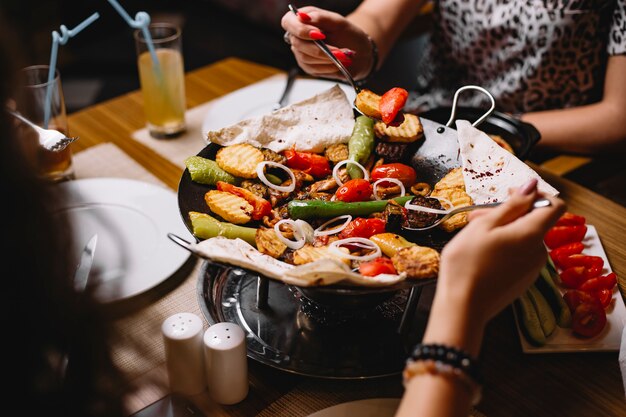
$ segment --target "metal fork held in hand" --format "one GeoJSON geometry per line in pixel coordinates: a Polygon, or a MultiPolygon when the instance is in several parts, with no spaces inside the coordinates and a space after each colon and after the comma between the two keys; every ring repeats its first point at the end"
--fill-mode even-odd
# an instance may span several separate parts
{"type": "MultiPolygon", "coordinates": [[[[424,227],[418,228],[405,228],[406,230],[417,231],[422,231],[431,229],[436,227],[453,216],[460,213],[481,209],[495,207],[503,203],[501,202],[493,202],[495,203],[490,203],[466,206],[456,208],[449,211],[444,215],[438,219],[434,223],[424,227]]],[[[532,209],[547,207],[551,205],[550,200],[543,198],[536,200],[533,204],[532,209]]]]}
{"type": "MultiPolygon", "coordinates": [[[[360,91],[360,88],[355,81],[350,73],[347,69],[334,55],[323,41],[319,40],[312,40],[328,57],[338,68],[345,77],[348,82],[352,87],[357,95],[360,91]]],[[[297,15],[298,11],[296,7],[290,4],[288,6],[291,12],[297,15]]]]}

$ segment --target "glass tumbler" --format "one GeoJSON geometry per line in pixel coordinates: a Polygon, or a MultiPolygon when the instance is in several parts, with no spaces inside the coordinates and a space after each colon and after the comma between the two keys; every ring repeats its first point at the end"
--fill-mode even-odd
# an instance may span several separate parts
{"type": "Polygon", "coordinates": [[[182,52],[182,43],[181,30],[178,26],[168,23],[152,23],[148,28],[154,47],[157,63],[149,48],[143,32],[139,29],[134,32],[138,61],[138,68],[147,126],[151,136],[158,138],[170,138],[175,137],[186,130],[185,115],[185,100],[184,67],[182,52]]]}
{"type": "MultiPolygon", "coordinates": [[[[50,85],[50,107],[49,120],[47,128],[57,130],[65,135],[70,136],[64,99],[59,71],[57,69],[52,81],[48,82],[49,65],[35,65],[21,69],[16,99],[16,109],[20,114],[40,127],[46,128],[44,121],[45,117],[46,95],[50,85]]],[[[71,145],[60,151],[50,151],[37,142],[35,167],[43,178],[55,182],[62,181],[74,178],[71,145]]],[[[35,134],[33,129],[28,128],[31,134],[35,134]]]]}

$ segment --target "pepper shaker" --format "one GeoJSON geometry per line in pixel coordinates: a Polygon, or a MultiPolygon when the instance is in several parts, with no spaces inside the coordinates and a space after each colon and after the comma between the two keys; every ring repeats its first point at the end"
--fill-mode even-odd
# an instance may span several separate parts
{"type": "Polygon", "coordinates": [[[169,382],[171,391],[180,393],[184,395],[192,395],[200,393],[205,389],[206,383],[203,371],[204,365],[202,342],[203,322],[196,314],[182,312],[169,317],[162,323],[162,329],[169,382]]]}
{"type": "Polygon", "coordinates": [[[240,402],[247,396],[249,388],[245,333],[237,324],[226,322],[211,325],[204,333],[204,353],[206,372],[206,381],[209,394],[214,401],[220,404],[230,405],[240,402]]]}

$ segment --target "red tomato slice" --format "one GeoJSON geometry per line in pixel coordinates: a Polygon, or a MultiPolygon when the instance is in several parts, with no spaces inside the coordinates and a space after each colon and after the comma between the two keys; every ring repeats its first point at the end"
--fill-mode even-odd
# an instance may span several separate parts
{"type": "Polygon", "coordinates": [[[548,230],[544,237],[545,244],[551,249],[570,243],[577,242],[581,242],[586,234],[587,228],[585,225],[575,225],[571,226],[554,226],[548,230]]]}
{"type": "Polygon", "coordinates": [[[300,152],[292,149],[289,149],[283,152],[287,160],[287,166],[291,168],[300,170],[311,175],[316,178],[321,178],[325,177],[331,173],[329,162],[324,156],[308,152],[300,152]]]}
{"type": "Polygon", "coordinates": [[[550,256],[554,263],[561,268],[560,262],[560,258],[575,254],[580,254],[584,249],[584,245],[580,242],[576,242],[567,244],[557,247],[549,252],[550,256]]]}
{"type": "Polygon", "coordinates": [[[612,290],[617,284],[617,278],[615,273],[610,273],[603,276],[599,276],[591,278],[585,281],[580,285],[579,289],[583,291],[588,291],[590,292],[604,290],[612,290]]]}
{"type": "Polygon", "coordinates": [[[577,334],[584,337],[592,337],[597,335],[602,331],[606,324],[607,320],[605,310],[599,302],[597,303],[582,303],[577,306],[572,317],[572,330],[577,334]]]}
{"type": "Polygon", "coordinates": [[[612,291],[607,289],[602,289],[598,291],[597,290],[596,294],[601,303],[604,308],[607,308],[610,304],[612,299],[612,295],[613,295],[612,291]]]}
{"type": "Polygon", "coordinates": [[[385,221],[378,218],[356,218],[349,223],[338,235],[340,239],[352,237],[358,237],[369,238],[376,234],[383,233],[385,230],[385,221]]]}
{"type": "Polygon", "coordinates": [[[566,212],[558,219],[555,225],[557,226],[580,225],[586,224],[586,217],[578,215],[568,212],[566,212]]]}
{"type": "Polygon", "coordinates": [[[564,286],[568,288],[577,289],[581,284],[587,280],[586,268],[582,266],[577,267],[572,267],[566,269],[560,273],[560,278],[564,286]]]}
{"type": "Polygon", "coordinates": [[[366,201],[370,199],[372,195],[373,188],[369,181],[364,179],[353,179],[344,183],[335,193],[336,200],[346,202],[351,202],[366,201]]]}
{"type": "MultiPolygon", "coordinates": [[[[383,178],[392,178],[400,180],[403,184],[407,188],[414,184],[416,180],[416,171],[411,167],[401,163],[391,163],[389,164],[384,164],[377,167],[372,170],[370,176],[372,182],[376,181],[383,178]]],[[[381,185],[386,186],[393,185],[393,183],[387,182],[381,182],[381,185]]]]}
{"type": "Polygon", "coordinates": [[[568,306],[572,314],[573,314],[577,306],[583,303],[599,303],[600,301],[599,297],[595,294],[579,290],[568,290],[563,296],[564,300],[568,306]]]}
{"type": "Polygon", "coordinates": [[[390,258],[380,257],[370,261],[361,263],[359,266],[359,271],[361,275],[368,276],[375,276],[381,274],[397,274],[396,270],[390,258]]]}
{"type": "Polygon", "coordinates": [[[394,120],[399,112],[404,106],[408,97],[408,93],[406,89],[396,87],[391,89],[384,93],[379,102],[379,109],[381,113],[382,119],[385,124],[391,124],[394,120]]]}
{"type": "Polygon", "coordinates": [[[569,268],[575,266],[583,266],[587,268],[599,268],[601,271],[604,265],[604,261],[601,257],[597,256],[593,256],[581,254],[574,254],[566,256],[562,256],[558,258],[558,263],[560,267],[564,269],[569,268]]]}
{"type": "Polygon", "coordinates": [[[252,219],[255,220],[259,220],[270,214],[272,208],[270,202],[246,189],[239,187],[233,185],[219,180],[216,184],[218,191],[227,192],[245,199],[249,203],[253,206],[252,219]]]}

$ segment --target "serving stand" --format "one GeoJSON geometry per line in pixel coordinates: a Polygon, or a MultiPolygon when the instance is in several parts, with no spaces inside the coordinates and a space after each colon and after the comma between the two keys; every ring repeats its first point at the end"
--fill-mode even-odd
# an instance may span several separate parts
{"type": "Polygon", "coordinates": [[[314,377],[336,379],[362,379],[382,377],[400,373],[412,346],[421,340],[434,292],[434,280],[429,280],[389,293],[380,303],[372,305],[352,304],[346,306],[322,304],[306,296],[304,289],[266,278],[244,269],[205,260],[200,271],[197,287],[199,304],[210,325],[224,321],[236,323],[246,332],[248,356],[253,360],[287,372],[314,377]]]}

